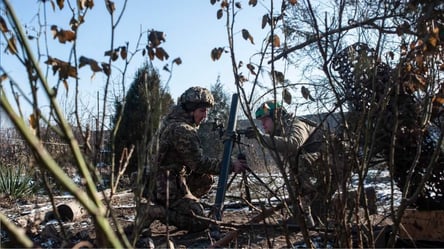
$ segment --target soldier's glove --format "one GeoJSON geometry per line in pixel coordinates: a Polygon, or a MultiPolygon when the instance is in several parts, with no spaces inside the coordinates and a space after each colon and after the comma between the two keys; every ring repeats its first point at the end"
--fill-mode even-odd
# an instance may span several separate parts
{"type": "Polygon", "coordinates": [[[252,127],[248,127],[245,131],[245,137],[249,138],[250,139],[255,138],[256,136],[256,132],[254,128],[252,127]]]}

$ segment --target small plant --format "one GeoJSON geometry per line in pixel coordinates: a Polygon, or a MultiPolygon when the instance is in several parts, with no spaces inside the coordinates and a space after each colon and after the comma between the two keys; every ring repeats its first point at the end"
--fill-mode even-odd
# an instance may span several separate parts
{"type": "Polygon", "coordinates": [[[6,165],[0,164],[0,191],[1,195],[4,195],[13,198],[19,198],[28,197],[34,193],[35,187],[34,181],[30,172],[26,170],[24,166],[15,167],[11,165],[6,165]]]}

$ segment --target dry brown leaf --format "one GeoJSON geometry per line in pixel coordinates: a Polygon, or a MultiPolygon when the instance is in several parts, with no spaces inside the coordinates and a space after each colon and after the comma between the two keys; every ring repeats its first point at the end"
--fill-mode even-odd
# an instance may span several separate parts
{"type": "Polygon", "coordinates": [[[235,8],[236,7],[240,9],[242,8],[241,5],[241,3],[240,2],[236,2],[235,4],[235,8]]]}
{"type": "Polygon", "coordinates": [[[8,40],[8,44],[7,48],[11,54],[16,54],[17,52],[16,40],[14,36],[13,36],[9,39],[8,40]]]}
{"type": "Polygon", "coordinates": [[[75,40],[76,39],[76,35],[75,32],[68,30],[60,30],[58,33],[59,40],[61,43],[65,43],[66,41],[71,42],[75,40]]]}
{"type": "Polygon", "coordinates": [[[115,6],[114,2],[110,1],[111,0],[106,0],[106,7],[109,13],[112,15],[115,10],[115,6]]]}
{"type": "Polygon", "coordinates": [[[216,2],[216,0],[210,0],[211,5],[214,5],[216,2]]]}
{"type": "Polygon", "coordinates": [[[268,14],[265,14],[264,16],[263,14],[261,27],[263,30],[266,26],[268,22],[269,23],[270,22],[268,14]]]}
{"type": "Polygon", "coordinates": [[[103,69],[103,72],[108,76],[112,75],[111,74],[111,69],[109,64],[107,63],[102,62],[101,65],[103,69]]]}
{"type": "Polygon", "coordinates": [[[257,0],[249,0],[249,3],[247,3],[253,7],[255,7],[257,4],[257,0]]]}
{"type": "Polygon", "coordinates": [[[283,94],[283,100],[286,102],[284,103],[291,104],[292,100],[292,96],[290,92],[285,88],[283,90],[282,96],[283,94]]]}
{"type": "Polygon", "coordinates": [[[52,25],[50,28],[51,32],[53,36],[53,38],[54,40],[57,36],[58,31],[58,27],[56,25],[52,25]]]}
{"type": "Polygon", "coordinates": [[[94,5],[94,0],[85,0],[84,6],[87,8],[88,8],[92,9],[94,5]]]}
{"type": "Polygon", "coordinates": [[[9,30],[5,21],[3,18],[3,17],[0,16],[0,30],[4,33],[9,32],[9,30]]]}
{"type": "Polygon", "coordinates": [[[283,84],[285,80],[285,77],[283,73],[279,71],[275,70],[274,73],[275,80],[279,83],[283,84]]]}
{"type": "Polygon", "coordinates": [[[154,49],[150,47],[146,48],[148,49],[148,55],[150,59],[150,60],[154,60],[155,56],[154,49]]]}
{"type": "Polygon", "coordinates": [[[72,30],[76,31],[79,25],[79,22],[73,17],[72,17],[69,23],[70,26],[72,30]]]}
{"type": "Polygon", "coordinates": [[[57,0],[57,4],[60,10],[63,9],[64,5],[64,0],[57,0]]]}
{"type": "Polygon", "coordinates": [[[297,0],[288,0],[288,2],[292,5],[293,5],[297,4],[297,0]]]}
{"type": "Polygon", "coordinates": [[[270,42],[272,42],[273,46],[276,47],[280,47],[280,40],[279,36],[275,34],[270,42]]]}
{"type": "Polygon", "coordinates": [[[166,52],[162,47],[158,47],[157,49],[156,47],[156,51],[155,53],[157,58],[161,60],[162,62],[165,58],[166,60],[170,57],[169,56],[166,52]]]}
{"type": "Polygon", "coordinates": [[[252,75],[256,75],[255,68],[252,64],[248,63],[250,64],[247,64],[246,66],[249,70],[252,75]]]}
{"type": "Polygon", "coordinates": [[[51,65],[54,74],[58,72],[59,74],[59,79],[66,79],[69,77],[77,78],[77,69],[69,64],[69,63],[63,61],[56,58],[53,58],[49,56],[48,57],[47,61],[45,61],[45,64],[51,65]]]}
{"type": "Polygon", "coordinates": [[[58,38],[59,42],[64,44],[67,41],[71,42],[75,40],[76,38],[76,33],[70,30],[64,30],[62,29],[58,30],[58,28],[56,25],[52,25],[51,27],[51,31],[53,35],[53,39],[58,38]]]}
{"type": "Polygon", "coordinates": [[[221,9],[220,8],[217,12],[217,19],[221,19],[223,16],[223,10],[221,9]]]}
{"type": "Polygon", "coordinates": [[[302,86],[301,89],[301,93],[304,98],[308,100],[308,99],[312,101],[314,101],[314,98],[312,97],[310,92],[309,89],[304,86],[302,86]]]}
{"type": "Polygon", "coordinates": [[[79,59],[79,68],[83,67],[85,65],[89,65],[92,71],[94,72],[98,72],[102,71],[102,68],[101,68],[96,60],[92,59],[82,56],[79,59]]]}
{"type": "Polygon", "coordinates": [[[8,75],[5,73],[3,73],[0,77],[0,84],[1,86],[2,82],[8,79],[8,75]]]}
{"type": "Polygon", "coordinates": [[[30,128],[34,130],[37,129],[38,125],[38,123],[36,115],[34,113],[30,115],[29,118],[28,123],[29,121],[30,128]]]}
{"type": "Polygon", "coordinates": [[[219,60],[224,50],[222,47],[218,47],[220,48],[214,48],[211,52],[211,59],[214,61],[219,60]]]}
{"type": "Polygon", "coordinates": [[[160,45],[162,41],[165,42],[165,36],[164,32],[158,31],[151,31],[148,37],[149,42],[151,47],[156,47],[160,45]]]}
{"type": "Polygon", "coordinates": [[[227,0],[223,0],[221,3],[221,8],[224,9],[228,7],[229,6],[229,2],[228,4],[227,0]]]}
{"type": "Polygon", "coordinates": [[[82,10],[86,8],[88,8],[92,9],[94,5],[94,1],[92,0],[79,0],[77,1],[79,9],[82,10]]]}
{"type": "Polygon", "coordinates": [[[119,49],[113,49],[115,50],[110,50],[106,51],[104,55],[106,56],[110,56],[112,61],[116,61],[119,57],[119,49]]]}
{"type": "Polygon", "coordinates": [[[250,40],[250,41],[253,45],[254,43],[253,37],[252,37],[247,29],[242,29],[242,37],[246,40],[250,40]]]}
{"type": "Polygon", "coordinates": [[[182,61],[180,57],[178,57],[174,59],[172,63],[174,63],[178,65],[181,65],[182,63],[182,61]]]}
{"type": "Polygon", "coordinates": [[[8,39],[8,46],[7,48],[11,54],[16,54],[17,52],[17,47],[16,43],[15,36],[10,36],[12,37],[8,39]]]}
{"type": "Polygon", "coordinates": [[[126,60],[127,56],[127,50],[125,46],[121,46],[123,47],[120,47],[120,55],[123,60],[126,60]]]}

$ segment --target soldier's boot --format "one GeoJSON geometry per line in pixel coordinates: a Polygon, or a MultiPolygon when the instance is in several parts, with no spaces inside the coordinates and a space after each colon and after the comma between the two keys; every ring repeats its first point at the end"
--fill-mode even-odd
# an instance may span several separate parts
{"type": "Polygon", "coordinates": [[[146,237],[150,236],[150,225],[156,220],[163,220],[166,214],[165,208],[159,205],[152,205],[144,204],[139,207],[136,219],[133,225],[129,225],[125,230],[126,235],[130,237],[131,241],[135,239],[137,235],[142,235],[140,236],[146,237]]]}
{"type": "Polygon", "coordinates": [[[151,205],[142,205],[139,211],[140,224],[144,227],[149,227],[153,221],[158,220],[164,220],[166,216],[166,210],[164,206],[153,204],[149,204],[151,205]]]}

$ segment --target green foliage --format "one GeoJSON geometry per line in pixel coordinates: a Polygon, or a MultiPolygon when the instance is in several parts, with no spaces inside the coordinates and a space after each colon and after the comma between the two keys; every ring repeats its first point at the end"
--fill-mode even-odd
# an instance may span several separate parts
{"type": "Polygon", "coordinates": [[[220,77],[218,77],[216,82],[213,86],[212,84],[210,90],[213,95],[215,101],[215,105],[210,111],[208,115],[209,120],[220,119],[218,120],[224,121],[228,120],[229,112],[229,99],[228,94],[224,91],[224,87],[222,83],[220,81],[220,77]]]}
{"type": "Polygon", "coordinates": [[[12,198],[19,198],[28,197],[35,192],[35,186],[32,175],[30,175],[30,172],[26,170],[24,166],[15,167],[11,165],[6,165],[0,164],[0,193],[1,193],[12,198]]]}
{"type": "Polygon", "coordinates": [[[122,118],[115,140],[116,164],[118,167],[122,152],[125,148],[129,149],[132,145],[136,146],[128,166],[127,173],[129,173],[137,171],[138,159],[137,155],[144,152],[137,149],[145,146],[139,146],[147,143],[158,128],[161,118],[173,103],[171,95],[162,88],[159,74],[150,63],[146,63],[137,72],[135,78],[128,91],[125,100],[125,104],[118,102],[116,104],[117,113],[114,119],[114,127],[116,124],[118,116],[122,112],[122,118]]]}
{"type": "Polygon", "coordinates": [[[224,89],[219,77],[218,76],[216,83],[211,86],[210,90],[213,95],[215,102],[215,106],[211,108],[208,114],[208,122],[201,124],[199,131],[199,136],[201,140],[202,144],[202,149],[204,150],[205,154],[211,157],[217,157],[221,158],[223,151],[223,142],[219,135],[218,131],[212,131],[213,126],[212,122],[217,119],[225,126],[228,119],[229,113],[229,109],[228,96],[224,89]]]}

